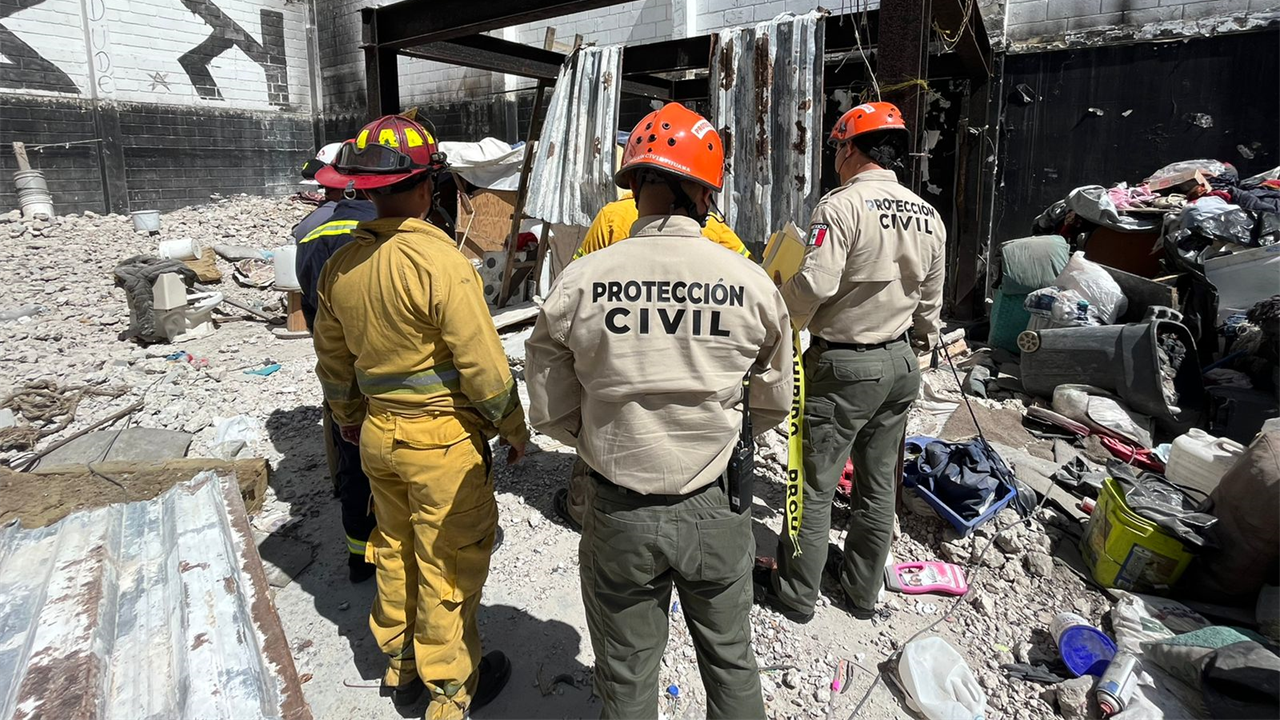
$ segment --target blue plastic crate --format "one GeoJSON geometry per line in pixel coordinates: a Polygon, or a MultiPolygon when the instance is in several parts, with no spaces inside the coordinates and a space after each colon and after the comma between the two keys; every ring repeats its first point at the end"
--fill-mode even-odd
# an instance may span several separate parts
{"type": "Polygon", "coordinates": [[[996,499],[986,511],[972,520],[966,520],[952,510],[926,487],[920,486],[910,474],[906,474],[902,479],[903,486],[915,489],[915,493],[921,497],[932,506],[934,511],[964,538],[973,533],[973,529],[995,517],[997,512],[1005,509],[1019,495],[1006,483],[1001,483],[996,486],[996,499]]]}

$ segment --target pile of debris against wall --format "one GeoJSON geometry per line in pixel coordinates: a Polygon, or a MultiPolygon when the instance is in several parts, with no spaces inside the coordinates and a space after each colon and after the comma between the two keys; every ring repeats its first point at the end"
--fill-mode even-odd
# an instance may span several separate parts
{"type": "MultiPolygon", "coordinates": [[[[1019,236],[990,239],[985,317],[950,321],[936,347],[918,352],[921,392],[910,411],[886,592],[869,620],[856,619],[838,607],[839,583],[827,578],[814,621],[800,626],[757,604],[751,611],[753,641],[770,718],[1275,718],[1280,709],[1280,167],[1244,177],[1231,162],[1184,148],[1132,177],[1072,177],[1075,189],[1047,206],[1019,236]],[[896,574],[917,562],[921,575],[896,574]]],[[[235,194],[169,212],[56,214],[58,196],[32,190],[30,168],[20,171],[22,206],[0,216],[0,635],[0,717],[397,718],[403,714],[377,698],[384,660],[367,627],[373,587],[346,582],[347,551],[326,458],[314,348],[299,311],[292,229],[325,199],[308,186],[285,198],[235,194]]],[[[493,558],[479,619],[484,645],[515,658],[515,682],[481,717],[597,717],[592,651],[579,586],[577,535],[553,509],[552,497],[573,472],[574,450],[535,432],[525,461],[493,468],[504,539],[493,558]]],[[[555,208],[511,227],[526,208],[523,187],[538,169],[519,141],[446,142],[455,165],[446,203],[458,211],[441,222],[476,268],[524,403],[524,350],[543,295],[572,257],[600,201],[598,189],[569,198],[557,174],[533,181],[527,208],[555,208]]],[[[657,694],[666,720],[707,716],[693,639],[675,600],[657,694]]],[[[778,426],[759,441],[753,522],[759,554],[770,554],[784,523],[788,435],[778,426]]],[[[803,228],[819,183],[814,178],[804,192],[772,200],[772,232],[784,233],[779,213],[803,228]]],[[[850,462],[833,511],[832,543],[843,543],[859,471],[850,462]]],[[[584,123],[567,99],[546,131],[572,138],[584,123]]],[[[733,218],[757,210],[746,196],[732,200],[733,218]]],[[[796,166],[819,168],[819,149],[796,166]]]]}

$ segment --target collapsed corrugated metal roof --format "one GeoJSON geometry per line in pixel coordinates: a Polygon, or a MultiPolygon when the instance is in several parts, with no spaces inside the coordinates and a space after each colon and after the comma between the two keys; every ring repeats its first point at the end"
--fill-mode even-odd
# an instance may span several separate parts
{"type": "Polygon", "coordinates": [[[534,160],[526,204],[526,214],[551,223],[589,226],[599,209],[617,198],[613,182],[618,108],[621,92],[622,48],[618,46],[580,47],[562,67],[554,89],[534,160]]]}
{"type": "Polygon", "coordinates": [[[803,227],[818,201],[822,141],[824,13],[814,12],[798,16],[786,12],[771,21],[721,31],[711,71],[713,80],[712,119],[721,134],[726,148],[727,176],[719,202],[728,224],[757,253],[772,233],[791,221],[803,227]]]}
{"type": "Polygon", "coordinates": [[[138,720],[154,718],[307,720],[311,718],[253,539],[234,475],[203,472],[152,500],[115,505],[75,513],[50,526],[26,530],[13,523],[0,529],[0,719],[9,720],[57,719],[138,720]]]}

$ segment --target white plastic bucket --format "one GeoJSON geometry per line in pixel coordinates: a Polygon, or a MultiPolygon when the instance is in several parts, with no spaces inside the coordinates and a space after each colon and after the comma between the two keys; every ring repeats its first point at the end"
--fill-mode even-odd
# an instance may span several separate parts
{"type": "Polygon", "coordinates": [[[20,170],[15,172],[14,177],[18,201],[24,217],[31,218],[41,215],[52,217],[54,213],[52,201],[44,176],[40,170],[20,170]]]}
{"type": "Polygon", "coordinates": [[[188,237],[168,240],[162,240],[159,245],[159,254],[161,258],[179,260],[195,260],[199,258],[201,250],[200,244],[195,240],[188,237]]]}
{"type": "Polygon", "coordinates": [[[159,231],[160,227],[160,215],[159,211],[153,210],[141,210],[130,213],[135,230],[139,232],[155,233],[159,231]]]}
{"type": "Polygon", "coordinates": [[[274,284],[277,290],[292,291],[301,291],[296,271],[296,258],[297,248],[294,244],[276,248],[272,251],[275,277],[274,284]]]}

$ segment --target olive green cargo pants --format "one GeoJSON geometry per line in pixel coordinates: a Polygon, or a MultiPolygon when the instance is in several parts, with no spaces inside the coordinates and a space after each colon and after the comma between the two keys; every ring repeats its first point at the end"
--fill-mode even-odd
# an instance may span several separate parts
{"type": "Polygon", "coordinates": [[[799,534],[800,556],[793,556],[795,546],[785,531],[780,538],[772,591],[784,605],[801,612],[812,612],[818,597],[827,556],[833,499],[847,459],[852,459],[855,470],[851,513],[839,581],[853,604],[862,609],[872,609],[883,583],[883,568],[891,544],[900,458],[909,407],[918,395],[920,380],[918,361],[905,339],[881,347],[860,350],[831,348],[818,339],[805,354],[806,389],[803,437],[804,497],[802,525],[799,534]]]}
{"type": "Polygon", "coordinates": [[[595,659],[595,692],[603,701],[602,719],[657,720],[659,713],[659,672],[668,634],[673,584],[676,588],[693,641],[706,694],[708,719],[763,719],[765,714],[757,664],[751,647],[752,561],[754,546],[750,515],[730,511],[726,494],[718,484],[685,496],[642,495],[591,477],[590,494],[580,546],[582,592],[595,659]]]}

